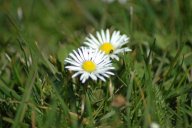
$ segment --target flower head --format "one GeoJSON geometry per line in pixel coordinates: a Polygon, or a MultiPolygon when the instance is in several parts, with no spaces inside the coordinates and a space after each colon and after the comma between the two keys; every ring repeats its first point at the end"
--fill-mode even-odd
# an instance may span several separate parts
{"type": "Polygon", "coordinates": [[[85,40],[84,44],[91,48],[95,50],[100,50],[104,52],[108,55],[113,59],[119,60],[119,57],[117,56],[119,53],[123,53],[126,52],[131,51],[131,49],[127,47],[125,47],[123,48],[124,45],[128,43],[129,39],[130,38],[125,35],[120,35],[120,31],[114,31],[111,36],[110,33],[108,29],[106,31],[102,30],[100,31],[102,32],[96,32],[96,37],[94,37],[91,33],[85,40]]]}
{"type": "Polygon", "coordinates": [[[70,53],[68,58],[65,59],[65,61],[68,65],[64,68],[68,68],[67,69],[75,72],[72,77],[72,78],[77,76],[80,75],[80,79],[82,82],[83,83],[89,78],[90,78],[96,81],[98,78],[102,80],[103,81],[105,81],[105,77],[107,77],[107,78],[111,75],[115,75],[110,71],[114,69],[115,69],[112,65],[111,61],[108,56],[103,53],[105,52],[93,50],[85,47],[80,47],[82,48],[77,49],[77,51],[73,50],[73,53],[70,53]]]}

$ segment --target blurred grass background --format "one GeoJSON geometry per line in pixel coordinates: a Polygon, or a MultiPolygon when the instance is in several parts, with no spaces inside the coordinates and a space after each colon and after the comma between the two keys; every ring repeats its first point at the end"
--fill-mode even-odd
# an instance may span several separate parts
{"type": "Polygon", "coordinates": [[[38,127],[42,128],[69,127],[75,128],[80,127],[116,128],[125,127],[135,128],[144,127],[148,127],[152,122],[156,122],[163,128],[171,128],[173,127],[192,128],[192,20],[192,0],[128,0],[125,4],[121,4],[116,1],[112,3],[107,3],[97,0],[0,0],[0,127],[4,128],[11,127],[38,127]],[[112,30],[118,30],[130,36],[130,42],[128,45],[133,51],[120,57],[124,58],[115,64],[118,68],[115,75],[105,83],[99,82],[88,82],[87,85],[83,85],[77,80],[71,80],[71,74],[64,69],[63,61],[71,51],[81,45],[88,33],[93,33],[98,30],[109,28],[112,30]]]}

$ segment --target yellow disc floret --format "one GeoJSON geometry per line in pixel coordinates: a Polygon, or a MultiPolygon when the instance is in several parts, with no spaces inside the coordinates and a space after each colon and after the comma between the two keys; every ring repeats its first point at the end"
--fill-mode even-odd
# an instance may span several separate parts
{"type": "Polygon", "coordinates": [[[103,51],[107,54],[109,54],[114,51],[114,48],[112,44],[110,43],[106,42],[104,43],[100,46],[100,50],[103,51]]]}
{"type": "Polygon", "coordinates": [[[90,61],[87,61],[83,62],[82,68],[86,71],[88,72],[92,72],[96,70],[96,64],[94,62],[90,61]]]}

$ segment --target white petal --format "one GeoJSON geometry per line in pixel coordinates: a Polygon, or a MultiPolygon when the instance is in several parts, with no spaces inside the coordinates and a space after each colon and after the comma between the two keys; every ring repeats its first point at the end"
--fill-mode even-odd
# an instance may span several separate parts
{"type": "Polygon", "coordinates": [[[106,72],[106,73],[112,75],[116,75],[114,73],[110,72],[106,72]]]}
{"type": "Polygon", "coordinates": [[[104,43],[105,41],[106,43],[106,39],[105,35],[104,30],[101,30],[101,35],[104,43]]]}
{"type": "Polygon", "coordinates": [[[96,43],[99,47],[100,44],[98,40],[92,35],[90,34],[91,39],[95,42],[93,43],[96,43]]]}
{"type": "Polygon", "coordinates": [[[79,66],[77,67],[81,66],[81,64],[71,60],[72,61],[68,60],[66,60],[64,61],[75,66],[79,66]]]}
{"type": "Polygon", "coordinates": [[[76,62],[80,62],[78,58],[77,60],[77,57],[72,53],[70,53],[69,56],[71,56],[76,62]]]}
{"type": "Polygon", "coordinates": [[[110,56],[112,59],[117,59],[115,60],[119,61],[119,57],[116,55],[114,54],[110,56]]]}
{"type": "Polygon", "coordinates": [[[106,81],[103,76],[102,76],[99,74],[97,74],[97,78],[98,77],[103,81],[105,82],[106,81]]]}
{"type": "Polygon", "coordinates": [[[121,48],[123,49],[118,49],[115,51],[113,52],[116,54],[123,53],[124,52],[133,51],[131,49],[127,48],[121,48]]]}
{"type": "Polygon", "coordinates": [[[97,79],[97,77],[93,74],[91,72],[90,76],[92,79],[96,81],[97,79]]]}
{"type": "Polygon", "coordinates": [[[88,43],[86,44],[92,47],[98,47],[98,44],[93,41],[89,38],[86,38],[86,39],[88,43]]]}
{"type": "Polygon", "coordinates": [[[78,71],[80,72],[76,72],[76,73],[72,75],[72,79],[73,78],[83,73],[82,71],[78,71]]]}
{"type": "Polygon", "coordinates": [[[96,32],[97,37],[99,40],[100,44],[103,44],[104,43],[101,36],[99,32],[96,32]]]}
{"type": "Polygon", "coordinates": [[[110,34],[108,28],[106,31],[106,41],[109,42],[110,42],[110,34]]]}
{"type": "Polygon", "coordinates": [[[67,66],[64,68],[66,68],[73,71],[81,71],[82,69],[82,68],[74,66],[67,66]]]}

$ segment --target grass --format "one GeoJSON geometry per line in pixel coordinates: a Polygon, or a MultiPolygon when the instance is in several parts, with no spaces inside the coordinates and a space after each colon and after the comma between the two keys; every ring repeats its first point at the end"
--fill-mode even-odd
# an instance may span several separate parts
{"type": "Polygon", "coordinates": [[[117,2],[110,4],[106,4],[98,0],[89,1],[83,0],[82,1],[74,0],[65,1],[59,0],[54,1],[44,0],[37,1],[35,0],[28,1],[20,0],[16,1],[0,0],[0,127],[5,128],[9,127],[16,128],[26,127],[51,128],[57,128],[61,127],[66,128],[88,127],[109,128],[147,128],[152,122],[156,122],[163,128],[192,128],[192,49],[192,2],[189,0],[172,0],[167,1],[163,0],[137,1],[129,0],[126,4],[122,5],[117,2]],[[117,29],[130,36],[131,40],[128,46],[134,51],[120,56],[120,61],[114,61],[114,64],[117,68],[115,77],[114,75],[106,82],[96,81],[98,82],[89,81],[84,85],[79,82],[78,79],[71,79],[71,73],[65,69],[63,61],[72,50],[81,46],[87,34],[92,33],[103,28],[117,29]]]}

